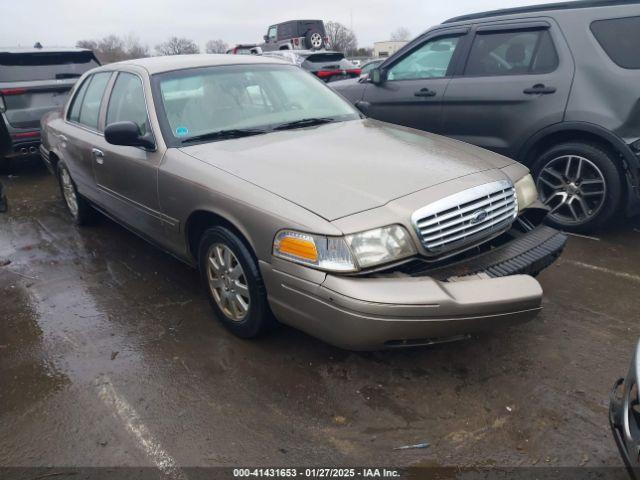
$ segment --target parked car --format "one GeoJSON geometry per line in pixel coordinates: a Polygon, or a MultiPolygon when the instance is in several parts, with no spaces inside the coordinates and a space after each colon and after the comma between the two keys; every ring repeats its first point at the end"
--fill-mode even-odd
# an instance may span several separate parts
{"type": "Polygon", "coordinates": [[[226,51],[227,54],[244,55],[257,55],[262,53],[262,49],[256,44],[239,44],[234,47],[226,51]]]}
{"type": "Polygon", "coordinates": [[[260,45],[263,51],[284,50],[317,50],[330,47],[324,24],[322,20],[294,20],[273,25],[268,28],[267,34],[263,37],[264,43],[260,45]]]}
{"type": "Polygon", "coordinates": [[[92,51],[81,49],[47,49],[42,47],[29,49],[0,49],[0,169],[7,169],[10,159],[38,153],[40,141],[40,119],[46,113],[63,105],[67,95],[79,77],[87,71],[99,65],[92,51]]]}
{"type": "Polygon", "coordinates": [[[356,78],[360,76],[361,70],[346,59],[343,53],[330,51],[294,51],[284,50],[280,51],[264,52],[262,56],[280,59],[299,66],[304,69],[309,71],[326,82],[330,82],[347,79],[356,78]]]}
{"type": "Polygon", "coordinates": [[[231,331],[240,337],[253,337],[269,329],[275,318],[333,344],[350,349],[371,349],[434,343],[470,332],[530,320],[541,308],[542,289],[532,276],[554,261],[566,242],[565,235],[540,224],[547,210],[537,200],[536,188],[527,168],[510,159],[461,142],[366,118],[346,101],[299,68],[270,57],[192,55],[131,60],[94,69],[82,78],[63,111],[49,113],[43,120],[42,158],[58,177],[65,204],[77,225],[89,221],[94,207],[193,266],[198,266],[216,317],[231,331]]]}
{"type": "Polygon", "coordinates": [[[551,208],[549,220],[554,226],[569,230],[587,231],[606,224],[618,211],[630,215],[640,212],[640,114],[637,106],[640,99],[640,4],[636,1],[584,1],[509,9],[454,18],[429,30],[399,51],[370,73],[368,82],[343,82],[334,86],[339,92],[374,118],[445,135],[486,148],[516,159],[532,168],[542,200],[551,208]]]}
{"type": "Polygon", "coordinates": [[[0,213],[3,213],[7,211],[8,207],[6,196],[4,192],[4,187],[2,183],[0,181],[0,213]]]}
{"type": "Polygon", "coordinates": [[[611,394],[609,414],[609,419],[613,435],[620,452],[631,476],[635,480],[640,478],[640,433],[640,400],[638,388],[640,381],[640,342],[636,348],[627,376],[618,380],[615,384],[611,394]]]}

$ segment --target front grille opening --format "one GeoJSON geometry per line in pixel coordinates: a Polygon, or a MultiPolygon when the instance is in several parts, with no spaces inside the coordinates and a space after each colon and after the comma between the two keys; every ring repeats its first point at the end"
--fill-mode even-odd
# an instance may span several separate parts
{"type": "Polygon", "coordinates": [[[518,206],[514,187],[508,181],[499,181],[469,189],[427,206],[414,213],[412,218],[418,234],[426,250],[435,254],[440,254],[458,249],[477,240],[508,228],[517,215],[518,206]]]}

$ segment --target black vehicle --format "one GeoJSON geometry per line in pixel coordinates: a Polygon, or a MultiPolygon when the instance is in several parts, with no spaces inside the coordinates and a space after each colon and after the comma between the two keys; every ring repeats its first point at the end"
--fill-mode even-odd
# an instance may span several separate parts
{"type": "Polygon", "coordinates": [[[6,197],[4,191],[4,187],[2,183],[0,181],[0,213],[2,213],[6,212],[8,208],[7,203],[6,197]]]}
{"type": "Polygon", "coordinates": [[[631,476],[635,480],[640,479],[640,399],[639,395],[640,351],[640,344],[639,342],[634,355],[626,378],[619,379],[615,384],[611,393],[609,416],[610,424],[615,441],[631,476]]]}
{"type": "Polygon", "coordinates": [[[333,87],[371,117],[445,135],[489,149],[518,160],[533,169],[541,198],[550,208],[549,222],[567,230],[586,231],[604,225],[618,212],[632,215],[640,212],[640,9],[640,2],[614,0],[569,2],[503,10],[454,18],[429,30],[389,58],[365,80],[336,83],[333,87]]]}
{"type": "Polygon", "coordinates": [[[340,52],[326,51],[287,51],[281,51],[265,52],[262,56],[278,58],[297,65],[306,70],[312,73],[327,83],[339,80],[358,78],[361,73],[361,69],[345,58],[344,54],[340,52]]]}
{"type": "Polygon", "coordinates": [[[0,169],[6,169],[10,159],[38,153],[40,142],[40,119],[45,113],[63,106],[69,92],[80,76],[89,69],[99,66],[99,62],[90,50],[80,49],[46,49],[38,46],[30,49],[20,49],[0,50],[0,169]]]}
{"type": "Polygon", "coordinates": [[[263,37],[265,43],[261,45],[262,51],[287,50],[317,50],[329,47],[324,25],[323,20],[294,20],[273,25],[269,27],[267,34],[263,37]]]}

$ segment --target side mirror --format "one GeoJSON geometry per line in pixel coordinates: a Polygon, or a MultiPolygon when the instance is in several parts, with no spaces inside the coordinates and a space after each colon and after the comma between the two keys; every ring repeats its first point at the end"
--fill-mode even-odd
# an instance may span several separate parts
{"type": "Polygon", "coordinates": [[[372,83],[376,85],[379,85],[383,83],[386,79],[386,72],[378,68],[374,68],[376,69],[371,70],[368,75],[368,80],[372,83]]]}
{"type": "Polygon", "coordinates": [[[268,35],[264,35],[263,38],[264,41],[267,42],[269,41],[269,37],[268,35]]]}
{"type": "Polygon", "coordinates": [[[104,132],[105,140],[109,143],[115,145],[138,147],[149,149],[155,148],[155,144],[151,139],[150,135],[142,135],[139,128],[134,122],[128,121],[123,121],[110,124],[106,127],[104,132]]]}

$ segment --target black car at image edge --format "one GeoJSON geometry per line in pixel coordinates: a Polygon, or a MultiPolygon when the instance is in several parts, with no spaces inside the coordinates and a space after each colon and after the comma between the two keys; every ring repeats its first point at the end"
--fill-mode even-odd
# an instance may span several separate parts
{"type": "Polygon", "coordinates": [[[397,52],[365,78],[335,83],[331,86],[373,118],[441,134],[495,151],[524,163],[533,170],[542,201],[550,207],[549,223],[565,230],[590,231],[607,224],[616,215],[634,215],[640,212],[640,24],[640,1],[613,1],[569,2],[488,12],[454,18],[430,29],[397,52]]]}

